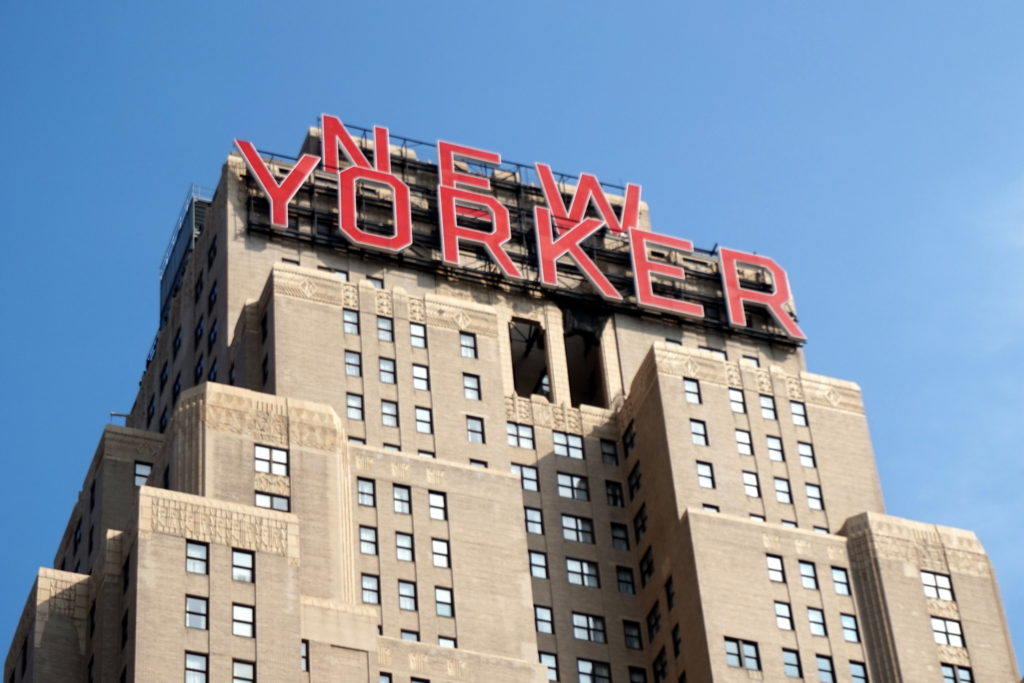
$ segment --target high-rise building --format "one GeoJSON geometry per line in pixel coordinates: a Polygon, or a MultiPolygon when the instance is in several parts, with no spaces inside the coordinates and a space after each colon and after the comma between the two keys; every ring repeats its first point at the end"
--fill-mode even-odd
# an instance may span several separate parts
{"type": "Polygon", "coordinates": [[[127,425],[106,427],[51,567],[39,570],[5,661],[6,682],[363,681],[370,683],[611,683],[783,680],[978,683],[1016,681],[1018,673],[992,567],[973,533],[886,516],[857,384],[808,373],[785,273],[770,259],[725,249],[708,252],[652,231],[637,187],[609,188],[588,175],[568,178],[464,146],[391,139],[384,128],[355,134],[331,116],[309,131],[298,159],[261,154],[245,141],[227,159],[215,193],[191,192],[179,219],[161,273],[158,330],[127,425]]]}

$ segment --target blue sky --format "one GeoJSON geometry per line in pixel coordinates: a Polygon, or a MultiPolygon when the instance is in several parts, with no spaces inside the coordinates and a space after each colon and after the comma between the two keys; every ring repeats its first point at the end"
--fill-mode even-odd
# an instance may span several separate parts
{"type": "Polygon", "coordinates": [[[1020,540],[1024,385],[1024,133],[1024,4],[1007,2],[798,3],[791,2],[519,3],[267,3],[155,3],[48,6],[8,2],[0,28],[0,123],[6,160],[0,171],[7,207],[0,307],[6,476],[0,479],[0,523],[9,555],[0,572],[0,642],[8,642],[36,567],[49,563],[109,411],[128,411],[157,323],[157,269],[185,191],[191,182],[213,185],[235,136],[264,148],[292,154],[322,111],[422,140],[446,139],[501,152],[504,158],[642,184],[656,231],[688,238],[704,249],[719,244],[771,255],[790,271],[811,371],[856,381],[862,386],[889,513],[976,531],[995,563],[1018,652],[1024,651],[1024,550],[1020,540]]]}

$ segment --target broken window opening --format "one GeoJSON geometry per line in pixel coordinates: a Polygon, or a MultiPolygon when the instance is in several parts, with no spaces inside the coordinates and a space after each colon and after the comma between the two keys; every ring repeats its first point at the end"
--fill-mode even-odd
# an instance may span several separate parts
{"type": "Polygon", "coordinates": [[[546,350],[546,336],[541,326],[536,322],[520,319],[513,319],[509,328],[513,375],[516,394],[525,397],[538,394],[550,399],[550,383],[548,375],[548,362],[546,350]]]}
{"type": "Polygon", "coordinates": [[[594,315],[577,310],[563,309],[563,320],[566,358],[568,371],[571,405],[575,407],[585,404],[604,408],[608,407],[606,386],[601,349],[601,335],[608,319],[608,315],[594,315]]]}

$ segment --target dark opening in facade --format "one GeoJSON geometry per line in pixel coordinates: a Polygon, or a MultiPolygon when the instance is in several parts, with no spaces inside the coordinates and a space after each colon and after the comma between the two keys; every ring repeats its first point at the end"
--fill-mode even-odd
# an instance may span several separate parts
{"type": "Polygon", "coordinates": [[[510,340],[513,374],[516,394],[525,397],[537,394],[550,398],[550,386],[545,333],[539,324],[528,320],[514,319],[510,324],[510,340]]]}
{"type": "Polygon", "coordinates": [[[572,309],[563,309],[563,319],[565,346],[571,402],[574,408],[584,404],[607,408],[607,394],[601,350],[601,334],[607,322],[608,315],[596,315],[572,309]]]}

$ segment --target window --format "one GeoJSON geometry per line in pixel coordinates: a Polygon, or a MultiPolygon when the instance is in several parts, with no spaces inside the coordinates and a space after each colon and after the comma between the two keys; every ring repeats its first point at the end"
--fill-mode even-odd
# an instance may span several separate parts
{"type": "Polygon", "coordinates": [[[394,511],[399,514],[411,514],[411,489],[407,486],[395,484],[393,487],[393,499],[394,511]]]}
{"type": "Polygon", "coordinates": [[[690,419],[690,425],[691,437],[693,444],[700,446],[708,446],[709,444],[707,434],[706,425],[704,421],[690,419]]]}
{"type": "Polygon", "coordinates": [[[826,637],[827,635],[827,628],[823,611],[817,608],[809,607],[808,612],[809,629],[812,635],[826,637]]]}
{"type": "Polygon", "coordinates": [[[703,488],[714,489],[715,485],[713,466],[709,463],[697,461],[696,465],[698,481],[699,486],[703,488]]]}
{"type": "Polygon", "coordinates": [[[638,650],[642,649],[642,643],[641,628],[639,623],[632,621],[623,621],[623,627],[625,643],[625,647],[628,649],[638,650]]]}
{"type": "Polygon", "coordinates": [[[598,565],[594,562],[585,560],[570,558],[566,558],[567,577],[570,584],[596,588],[600,585],[599,580],[598,565]]]}
{"type": "Polygon", "coordinates": [[[610,524],[611,531],[612,545],[615,549],[629,550],[629,541],[628,528],[623,524],[612,522],[610,524]]]}
{"type": "Polygon", "coordinates": [[[822,655],[816,655],[816,660],[818,675],[818,679],[820,683],[835,683],[835,675],[833,661],[830,656],[822,655]]]}
{"type": "Polygon", "coordinates": [[[633,520],[634,533],[637,544],[641,541],[646,532],[648,518],[645,504],[643,504],[638,511],[633,520]]]}
{"type": "Polygon", "coordinates": [[[215,280],[211,286],[207,299],[208,299],[208,311],[210,310],[218,298],[218,282],[215,280]]]}
{"type": "Polygon", "coordinates": [[[799,679],[803,677],[801,661],[797,650],[782,649],[782,655],[785,677],[799,679]]]}
{"type": "Polygon", "coordinates": [[[288,476],[288,451],[283,449],[259,445],[254,445],[254,467],[256,472],[267,473],[280,476],[288,476]]]}
{"type": "Polygon", "coordinates": [[[522,490],[535,491],[539,490],[538,472],[536,467],[529,466],[515,463],[511,463],[511,472],[520,478],[521,486],[522,490]]]}
{"type": "Polygon", "coordinates": [[[472,416],[466,416],[467,439],[469,443],[474,443],[481,444],[485,443],[485,430],[483,418],[472,416]]]}
{"type": "Polygon", "coordinates": [[[450,547],[447,540],[434,538],[432,541],[432,560],[433,566],[445,568],[450,568],[450,547]]]}
{"type": "Polygon", "coordinates": [[[773,436],[767,436],[766,441],[769,459],[775,461],[781,462],[785,460],[785,458],[782,441],[779,437],[773,436]]]}
{"type": "Polygon", "coordinates": [[[589,501],[589,488],[588,479],[583,476],[559,472],[556,476],[558,496],[584,501],[589,501]]]}
{"type": "Polygon", "coordinates": [[[534,605],[535,619],[535,628],[538,633],[549,634],[554,634],[553,612],[549,606],[534,605]]]}
{"type": "Polygon", "coordinates": [[[529,551],[529,562],[532,577],[540,579],[548,579],[547,557],[545,553],[536,551],[529,551]]]}
{"type": "MultiPolygon", "coordinates": [[[[667,666],[667,661],[665,648],[663,646],[656,656],[652,666],[654,683],[662,683],[667,680],[668,675],[667,666]]],[[[643,669],[635,668],[630,667],[630,683],[646,683],[646,675],[643,669]]]]}
{"type": "Polygon", "coordinates": [[[664,584],[664,590],[667,607],[670,611],[674,607],[675,601],[674,579],[670,576],[664,584]]]}
{"type": "Polygon", "coordinates": [[[954,596],[949,575],[922,570],[920,573],[925,596],[927,597],[947,601],[954,601],[954,596]]]}
{"type": "Polygon", "coordinates": [[[369,526],[359,526],[360,552],[367,555],[378,555],[378,537],[376,528],[369,526]]]}
{"type": "Polygon", "coordinates": [[[388,451],[397,452],[401,450],[400,445],[388,443],[384,443],[382,446],[383,450],[388,451]]]}
{"type": "Polygon", "coordinates": [[[943,678],[943,683],[973,683],[974,680],[971,668],[945,664],[941,664],[941,670],[943,678]]]}
{"type": "Polygon", "coordinates": [[[600,445],[602,457],[602,461],[606,464],[613,465],[618,465],[618,456],[616,442],[602,439],[600,445]]]}
{"type": "Polygon", "coordinates": [[[237,660],[233,660],[232,667],[232,683],[253,683],[256,681],[255,668],[255,664],[252,662],[237,660]]]}
{"type": "MultiPolygon", "coordinates": [[[[410,562],[414,562],[414,539],[412,535],[406,533],[396,532],[396,557],[398,561],[410,562]]],[[[376,550],[376,531],[374,528],[374,550],[376,550]]],[[[366,554],[377,554],[375,552],[366,554]]]]}
{"type": "Polygon", "coordinates": [[[805,589],[818,590],[819,587],[817,579],[816,570],[814,563],[806,561],[799,561],[799,571],[801,578],[801,583],[805,589]]]}
{"type": "Polygon", "coordinates": [[[435,595],[436,615],[443,617],[454,617],[454,607],[453,592],[451,588],[443,587],[435,587],[435,595]]]}
{"type": "Polygon", "coordinates": [[[344,357],[346,376],[361,377],[362,372],[361,361],[361,353],[354,351],[345,351],[344,357]]]}
{"type": "Polygon", "coordinates": [[[195,653],[185,652],[185,683],[207,683],[207,676],[208,662],[207,655],[195,653]]]}
{"type": "Polygon", "coordinates": [[[742,474],[742,478],[745,493],[748,497],[759,498],[761,494],[759,485],[758,476],[755,472],[744,471],[742,474]]]}
{"type": "Polygon", "coordinates": [[[673,625],[672,634],[672,640],[674,656],[678,657],[681,652],[681,637],[680,624],[673,625]]]}
{"type": "Polygon", "coordinates": [[[606,643],[605,621],[603,617],[577,612],[573,612],[572,617],[574,638],[599,643],[606,643]]]}
{"type": "Polygon", "coordinates": [[[702,510],[716,513],[720,512],[720,506],[715,505],[706,503],[702,504],[702,510]]]}
{"type": "Polygon", "coordinates": [[[561,518],[563,538],[568,541],[591,544],[594,544],[593,527],[592,519],[571,515],[563,514],[561,518]]]}
{"type": "Polygon", "coordinates": [[[641,585],[645,586],[653,574],[654,567],[653,554],[653,548],[649,546],[641,558],[639,566],[640,570],[641,585]]]}
{"type": "Polygon", "coordinates": [[[775,601],[774,606],[777,626],[779,629],[792,631],[794,628],[790,603],[775,601]]]}
{"type": "Polygon", "coordinates": [[[641,478],[642,474],[640,468],[640,464],[638,461],[633,467],[628,475],[627,480],[630,498],[631,502],[634,499],[641,486],[641,478]]]}
{"type": "Polygon", "coordinates": [[[798,442],[798,452],[801,465],[805,467],[812,468],[816,468],[816,461],[812,445],[808,443],[798,442]]]}
{"type": "Polygon", "coordinates": [[[300,641],[300,671],[309,671],[309,641],[304,639],[300,641]]]}
{"type": "Polygon", "coordinates": [[[186,571],[190,573],[201,574],[208,574],[208,544],[191,541],[187,541],[186,546],[186,571]]]}
{"type": "Polygon", "coordinates": [[[746,413],[745,398],[742,389],[729,388],[728,393],[731,411],[735,413],[746,413]]]}
{"type": "Polygon", "coordinates": [[[805,485],[805,489],[808,501],[808,508],[815,510],[824,510],[824,505],[822,492],[820,486],[815,484],[807,483],[805,485]]]}
{"type": "Polygon", "coordinates": [[[857,621],[855,615],[845,614],[840,614],[841,627],[842,629],[844,639],[848,642],[856,643],[860,642],[859,631],[857,621]]]}
{"type": "Polygon", "coordinates": [[[363,399],[362,395],[351,393],[346,394],[346,413],[348,418],[354,420],[361,421],[364,419],[363,415],[363,399]]]}
{"type": "Polygon", "coordinates": [[[607,505],[614,507],[624,507],[625,503],[622,485],[618,482],[606,480],[605,484],[607,505]]]}
{"type": "Polygon", "coordinates": [[[737,452],[742,455],[754,455],[750,431],[739,429],[735,429],[735,437],[737,448],[737,452]]]}
{"type": "Polygon", "coordinates": [[[427,334],[425,325],[421,323],[410,322],[410,343],[413,348],[427,348],[427,334]]]}
{"type": "Polygon", "coordinates": [[[542,535],[544,533],[543,528],[543,521],[541,509],[526,507],[524,509],[526,531],[529,533],[542,535]]]}
{"type": "MultiPolygon", "coordinates": [[[[379,382],[387,384],[396,384],[396,365],[394,359],[381,357],[378,361],[379,377],[379,382]]],[[[414,365],[414,369],[418,366],[414,365]]]]}
{"type": "Polygon", "coordinates": [[[416,584],[412,582],[399,580],[398,585],[399,609],[407,611],[417,611],[417,606],[416,584]]]}
{"type": "Polygon", "coordinates": [[[965,642],[962,631],[961,625],[960,621],[931,616],[931,623],[934,639],[937,644],[958,647],[965,647],[965,642]]]}
{"type": "Polygon", "coordinates": [[[414,389],[424,391],[429,391],[430,389],[429,367],[421,364],[413,364],[412,368],[413,384],[414,389]]]}
{"type": "Polygon", "coordinates": [[[431,491],[428,493],[429,513],[431,519],[440,520],[447,520],[446,494],[442,492],[431,491]]]}
{"type": "Polygon", "coordinates": [[[632,570],[627,567],[622,567],[620,566],[616,568],[617,586],[620,593],[632,595],[636,593],[634,579],[632,570]]]}
{"type": "Polygon", "coordinates": [[[381,400],[381,417],[382,425],[388,427],[398,427],[399,423],[398,406],[397,402],[386,400],[381,400]]]}
{"type": "Polygon", "coordinates": [[[257,491],[255,494],[255,505],[258,507],[288,512],[290,509],[290,502],[289,497],[257,491]]]}
{"type": "Polygon", "coordinates": [[[696,404],[702,403],[699,381],[695,379],[684,378],[683,382],[684,386],[684,394],[687,403],[696,404]]]}
{"type": "Polygon", "coordinates": [[[232,633],[238,636],[251,638],[254,637],[254,607],[249,605],[244,605],[235,603],[232,607],[232,633]]]}
{"type": "Polygon", "coordinates": [[[534,449],[534,434],[532,426],[520,424],[512,422],[507,422],[507,443],[511,446],[527,449],[534,449]]]}
{"type": "MultiPolygon", "coordinates": [[[[851,683],[868,683],[867,670],[865,664],[861,662],[850,661],[849,664],[851,679],[851,683]]],[[[969,682],[969,678],[965,680],[969,682]]]]}
{"type": "Polygon", "coordinates": [[[850,595],[851,593],[848,574],[846,569],[837,567],[832,567],[831,570],[834,590],[836,594],[843,595],[850,595]]]}
{"type": "Polygon", "coordinates": [[[718,360],[725,361],[728,359],[727,353],[723,350],[710,347],[706,346],[699,346],[698,348],[706,352],[713,357],[718,360]]]}
{"type": "Polygon", "coordinates": [[[636,444],[636,434],[633,422],[630,422],[627,426],[622,438],[623,452],[626,459],[628,459],[636,444]]]}
{"type": "Polygon", "coordinates": [[[808,426],[808,421],[806,411],[806,405],[802,402],[790,401],[790,408],[793,424],[797,426],[808,426]]]}
{"type": "Polygon", "coordinates": [[[732,667],[742,668],[757,671],[761,670],[758,647],[756,642],[746,641],[727,637],[725,640],[725,648],[727,664],[732,667]]]}
{"type": "Polygon", "coordinates": [[[481,392],[480,377],[477,375],[465,373],[463,375],[463,383],[464,397],[468,400],[481,400],[481,392]]]}
{"type": "Polygon", "coordinates": [[[377,336],[379,341],[388,342],[394,342],[394,334],[393,319],[389,317],[379,316],[377,318],[377,336]]]}
{"type": "Polygon", "coordinates": [[[775,402],[773,397],[765,395],[760,395],[760,403],[762,418],[770,420],[777,420],[777,416],[775,406],[775,402]]]}
{"type": "Polygon", "coordinates": [[[557,657],[554,653],[539,652],[539,661],[547,667],[548,671],[548,675],[547,679],[550,681],[558,681],[559,677],[557,657]]]}
{"type": "Polygon", "coordinates": [[[784,583],[786,582],[783,561],[780,556],[772,555],[766,555],[766,559],[769,581],[784,583]]]}
{"type": "Polygon", "coordinates": [[[477,340],[475,334],[464,332],[460,332],[460,350],[462,358],[477,358],[477,340]]]}
{"type": "Polygon", "coordinates": [[[792,497],[789,480],[784,478],[774,478],[774,485],[777,501],[784,504],[792,504],[792,497]]]}
{"type": "Polygon", "coordinates": [[[420,638],[418,631],[406,630],[400,630],[400,636],[401,640],[409,641],[414,642],[418,642],[420,638]]]}
{"type": "Polygon", "coordinates": [[[208,602],[206,598],[194,596],[186,596],[186,613],[185,624],[187,628],[206,630],[208,627],[208,602]]]}
{"type": "Polygon", "coordinates": [[[611,677],[610,668],[607,663],[578,658],[577,661],[578,683],[611,683],[611,677]]]}
{"type": "Polygon", "coordinates": [[[343,331],[347,334],[354,334],[358,335],[360,333],[359,326],[359,315],[358,311],[349,309],[343,309],[343,331]]]}
{"type": "Polygon", "coordinates": [[[582,437],[578,435],[557,431],[552,432],[554,451],[555,455],[567,457],[574,459],[584,459],[582,437]]]}
{"type": "Polygon", "coordinates": [[[152,471],[152,464],[147,462],[135,461],[134,466],[134,485],[137,487],[144,485],[148,479],[152,471]]]}
{"type": "Polygon", "coordinates": [[[253,552],[244,550],[232,549],[232,579],[236,581],[251,583],[254,581],[254,563],[255,557],[253,552]]]}
{"type": "Polygon", "coordinates": [[[646,616],[646,623],[649,642],[653,642],[660,629],[661,615],[660,604],[656,601],[646,616]]]}
{"type": "Polygon", "coordinates": [[[415,411],[416,431],[419,433],[432,434],[432,412],[430,408],[420,407],[416,407],[415,411]]]}
{"type": "MultiPolygon", "coordinates": [[[[438,636],[438,643],[439,647],[444,648],[457,649],[457,642],[456,638],[443,636],[438,636]]],[[[417,679],[415,678],[410,680],[414,683],[418,682],[421,683],[430,683],[424,679],[417,679]]]]}
{"type": "Polygon", "coordinates": [[[357,494],[358,504],[362,506],[375,507],[375,483],[373,479],[357,478],[357,494]]]}

